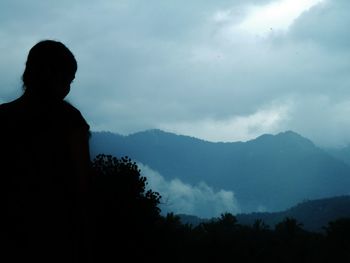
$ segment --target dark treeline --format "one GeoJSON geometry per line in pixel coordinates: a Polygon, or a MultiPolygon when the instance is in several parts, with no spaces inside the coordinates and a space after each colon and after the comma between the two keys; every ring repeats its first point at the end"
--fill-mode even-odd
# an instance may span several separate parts
{"type": "Polygon", "coordinates": [[[265,224],[263,220],[257,220],[251,225],[239,225],[235,216],[229,213],[224,213],[220,217],[196,226],[181,223],[180,218],[172,213],[162,216],[159,206],[161,199],[159,193],[146,189],[147,182],[145,177],[141,176],[137,165],[128,158],[118,158],[108,155],[98,155],[93,161],[93,165],[96,176],[92,193],[88,235],[83,236],[88,240],[88,253],[92,262],[116,262],[121,261],[136,262],[219,262],[223,260],[231,262],[244,260],[250,262],[350,262],[350,218],[342,218],[328,223],[323,233],[317,233],[304,230],[302,225],[296,219],[286,217],[272,228],[265,224]]]}

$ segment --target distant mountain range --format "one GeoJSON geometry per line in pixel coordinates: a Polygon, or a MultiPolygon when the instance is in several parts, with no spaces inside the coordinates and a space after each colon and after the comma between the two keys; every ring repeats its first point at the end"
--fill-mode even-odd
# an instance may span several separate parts
{"type": "Polygon", "coordinates": [[[159,173],[167,180],[178,178],[186,183],[196,184],[202,181],[217,190],[223,189],[233,191],[243,213],[261,210],[268,211],[282,211],[306,199],[317,199],[350,194],[350,165],[340,158],[341,153],[331,153],[316,146],[311,141],[292,131],[283,132],[276,135],[263,135],[253,140],[246,142],[216,143],[205,141],[195,138],[166,132],[159,130],[150,130],[125,136],[107,132],[92,132],[91,147],[92,156],[102,153],[111,154],[118,157],[127,156],[136,161],[143,163],[159,173]]]}
{"type": "MultiPolygon", "coordinates": [[[[329,222],[341,218],[350,217],[350,196],[341,196],[337,197],[306,201],[305,201],[284,211],[272,213],[259,213],[241,214],[235,215],[239,224],[252,226],[256,220],[260,219],[272,229],[273,229],[275,225],[287,217],[294,218],[301,223],[303,228],[306,230],[316,232],[322,232],[329,222]]],[[[191,224],[192,226],[196,226],[201,223],[204,223],[213,219],[201,218],[191,215],[179,214],[181,221],[186,224],[191,224]]]]}
{"type": "Polygon", "coordinates": [[[350,145],[340,148],[333,148],[327,149],[327,153],[328,152],[336,158],[343,161],[347,164],[350,165],[350,145]]]}

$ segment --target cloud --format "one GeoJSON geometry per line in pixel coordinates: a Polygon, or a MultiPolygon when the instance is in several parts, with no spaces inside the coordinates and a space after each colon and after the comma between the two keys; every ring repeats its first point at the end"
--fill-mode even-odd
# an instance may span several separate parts
{"type": "Polygon", "coordinates": [[[314,6],[320,4],[324,0],[283,0],[279,1],[275,1],[266,5],[262,6],[251,6],[247,17],[238,25],[238,29],[248,32],[251,34],[259,35],[263,36],[267,34],[270,34],[272,30],[282,31],[286,31],[302,13],[308,10],[314,6]]]}
{"type": "Polygon", "coordinates": [[[93,130],[106,130],[126,134],[146,129],[161,127],[182,131],[211,140],[222,140],[253,139],[258,133],[277,132],[285,129],[301,131],[312,140],[329,144],[332,136],[334,145],[350,140],[349,123],[345,120],[334,122],[334,114],[345,116],[346,108],[342,107],[350,97],[349,87],[350,81],[349,69],[350,65],[349,38],[347,32],[350,22],[347,12],[350,6],[349,0],[325,0],[321,4],[304,6],[305,12],[296,12],[288,23],[277,21],[275,28],[282,28],[283,34],[277,29],[261,37],[250,28],[239,27],[264,15],[271,7],[293,2],[289,0],[192,1],[182,2],[126,0],[116,1],[59,1],[52,3],[34,0],[29,3],[17,0],[0,2],[0,51],[2,55],[0,63],[0,100],[7,101],[16,98],[21,92],[21,78],[27,53],[32,45],[41,39],[50,38],[62,40],[73,52],[78,60],[79,69],[68,99],[82,111],[93,130]],[[327,107],[320,109],[324,114],[323,122],[318,121],[317,109],[320,97],[328,101],[327,107]],[[334,128],[329,129],[328,123],[334,123],[334,128]]]}
{"type": "Polygon", "coordinates": [[[349,143],[349,139],[348,135],[350,132],[349,118],[350,114],[350,98],[346,97],[335,100],[327,96],[323,95],[314,96],[298,96],[293,98],[293,105],[290,109],[291,117],[286,125],[306,137],[311,138],[315,144],[324,147],[341,147],[345,146],[349,143]]]}
{"type": "Polygon", "coordinates": [[[295,41],[313,42],[313,43],[321,46],[327,48],[327,52],[334,52],[347,50],[350,43],[350,38],[347,33],[348,26],[350,22],[350,19],[347,11],[350,6],[349,1],[343,0],[329,0],[311,9],[304,15],[298,19],[291,29],[290,37],[295,41]]]}
{"type": "Polygon", "coordinates": [[[196,185],[187,184],[178,179],[174,179],[170,181],[167,180],[158,173],[147,166],[139,163],[138,165],[141,170],[141,174],[147,178],[148,186],[152,190],[160,193],[162,197],[162,204],[161,208],[163,213],[172,212],[177,214],[181,213],[199,216],[199,217],[206,218],[219,217],[222,213],[229,212],[235,214],[241,211],[233,192],[224,190],[215,191],[209,186],[205,182],[201,182],[196,185]]]}
{"type": "Polygon", "coordinates": [[[234,116],[230,118],[221,120],[213,119],[206,119],[197,121],[180,123],[162,124],[158,127],[161,129],[179,134],[189,135],[190,136],[208,140],[215,142],[222,141],[230,142],[235,141],[246,141],[259,136],[264,133],[275,133],[279,131],[283,124],[288,121],[288,112],[291,105],[287,102],[282,103],[284,104],[269,106],[271,107],[264,108],[257,111],[252,114],[243,116],[234,116]]]}

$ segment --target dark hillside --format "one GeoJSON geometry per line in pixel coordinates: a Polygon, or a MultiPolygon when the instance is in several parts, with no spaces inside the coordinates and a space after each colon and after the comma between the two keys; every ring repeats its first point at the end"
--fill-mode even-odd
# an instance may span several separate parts
{"type": "Polygon", "coordinates": [[[186,183],[195,184],[203,181],[216,190],[222,189],[233,191],[244,213],[261,210],[270,211],[281,211],[306,199],[316,199],[348,194],[350,187],[350,167],[342,161],[316,146],[309,140],[291,131],[286,132],[275,135],[264,135],[248,142],[220,143],[213,143],[186,136],[177,135],[159,130],[151,130],[126,136],[102,132],[93,133],[91,141],[92,154],[104,153],[119,156],[127,155],[131,158],[147,165],[152,169],[157,171],[167,180],[178,178],[186,183]]]}

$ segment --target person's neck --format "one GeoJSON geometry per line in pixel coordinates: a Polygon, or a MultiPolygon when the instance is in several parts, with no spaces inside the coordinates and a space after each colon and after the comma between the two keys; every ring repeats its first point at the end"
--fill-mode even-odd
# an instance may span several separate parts
{"type": "Polygon", "coordinates": [[[27,91],[27,90],[23,93],[22,98],[27,101],[28,101],[41,105],[51,105],[59,103],[60,103],[64,100],[61,100],[55,99],[49,96],[45,96],[44,94],[32,91],[27,91]]]}

